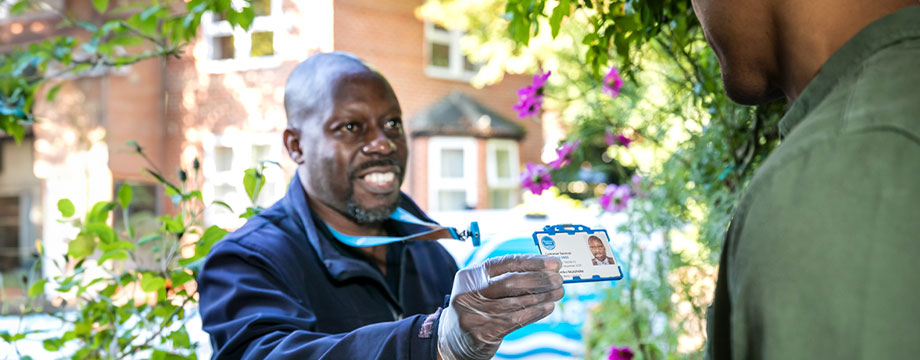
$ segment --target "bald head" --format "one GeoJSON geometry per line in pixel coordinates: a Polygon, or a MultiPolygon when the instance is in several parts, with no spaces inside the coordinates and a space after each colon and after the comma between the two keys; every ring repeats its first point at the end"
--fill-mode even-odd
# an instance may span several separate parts
{"type": "Polygon", "coordinates": [[[332,97],[336,81],[343,76],[362,73],[377,73],[357,57],[347,52],[332,52],[315,54],[299,64],[289,76],[285,86],[284,105],[288,122],[288,128],[298,128],[302,121],[313,116],[320,115],[332,107],[332,97]]]}

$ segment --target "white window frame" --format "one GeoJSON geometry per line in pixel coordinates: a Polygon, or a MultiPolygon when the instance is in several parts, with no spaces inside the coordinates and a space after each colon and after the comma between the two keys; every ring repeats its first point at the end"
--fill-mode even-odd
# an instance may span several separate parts
{"type": "Polygon", "coordinates": [[[476,75],[477,71],[469,71],[464,68],[464,61],[465,55],[462,50],[461,44],[461,40],[465,34],[459,30],[438,30],[433,22],[425,22],[424,56],[425,66],[424,72],[429,77],[468,82],[476,75]],[[431,43],[435,42],[447,44],[449,48],[448,68],[435,66],[431,64],[431,43]]]}
{"type": "MultiPolygon", "coordinates": [[[[251,206],[242,183],[245,169],[253,167],[252,147],[258,145],[269,146],[268,160],[279,161],[284,157],[284,150],[282,146],[282,135],[279,131],[270,133],[237,133],[221,135],[206,135],[201,139],[204,150],[204,160],[202,164],[202,173],[204,177],[202,193],[205,204],[211,204],[217,200],[226,202],[233,209],[232,213],[220,206],[209,206],[205,212],[205,222],[210,225],[216,225],[228,228],[237,228],[246,222],[238,217],[247,207],[251,206]],[[230,170],[218,171],[216,150],[218,146],[231,148],[233,153],[230,170]],[[223,185],[229,185],[235,189],[235,196],[231,199],[217,199],[217,187],[223,185]]],[[[284,196],[287,181],[282,170],[278,167],[273,165],[267,165],[265,169],[265,175],[268,181],[263,187],[257,199],[257,204],[266,208],[284,196]]]]}
{"type": "MultiPolygon", "coordinates": [[[[201,23],[202,33],[202,39],[205,49],[205,58],[201,60],[204,64],[199,70],[209,73],[222,73],[260,69],[276,68],[281,65],[280,49],[279,44],[280,32],[286,30],[283,14],[282,0],[271,0],[270,14],[266,16],[255,16],[248,32],[239,27],[234,27],[226,20],[216,21],[214,14],[210,12],[203,14],[201,23]],[[258,57],[251,57],[252,42],[251,35],[260,32],[272,32],[273,55],[258,57]],[[234,43],[234,57],[227,59],[214,59],[217,49],[214,45],[214,37],[232,35],[234,43]]],[[[233,8],[242,8],[246,0],[233,0],[233,8]]]]}
{"type": "Polygon", "coordinates": [[[492,189],[507,190],[511,190],[510,195],[512,197],[509,202],[514,205],[517,201],[518,178],[517,174],[520,169],[518,144],[516,141],[508,139],[489,139],[486,143],[486,176],[490,197],[492,189]],[[497,150],[504,150],[508,151],[509,157],[509,178],[500,178],[498,175],[497,150]]]}
{"type": "MultiPolygon", "coordinates": [[[[33,20],[47,19],[54,18],[57,16],[53,10],[64,10],[64,0],[46,0],[37,4],[40,8],[24,14],[14,16],[9,13],[11,7],[17,1],[13,0],[0,1],[0,24],[4,24],[8,22],[17,21],[27,22],[33,20]]],[[[29,24],[23,24],[24,26],[29,24]]]]}
{"type": "Polygon", "coordinates": [[[429,198],[428,203],[430,211],[439,211],[439,190],[461,190],[466,191],[466,201],[468,206],[476,206],[478,199],[478,180],[477,161],[478,157],[476,139],[471,137],[430,137],[428,145],[428,192],[429,198]],[[441,160],[441,154],[442,150],[462,150],[464,154],[464,178],[441,178],[441,172],[442,167],[441,160]]]}

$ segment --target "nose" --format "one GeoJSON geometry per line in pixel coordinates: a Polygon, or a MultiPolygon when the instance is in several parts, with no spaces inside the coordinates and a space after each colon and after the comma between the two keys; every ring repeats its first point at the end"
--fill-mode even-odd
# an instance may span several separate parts
{"type": "Polygon", "coordinates": [[[371,154],[390,155],[395,151],[396,147],[396,143],[390,139],[382,132],[377,132],[376,136],[373,136],[370,141],[363,146],[362,151],[367,154],[371,154]]]}

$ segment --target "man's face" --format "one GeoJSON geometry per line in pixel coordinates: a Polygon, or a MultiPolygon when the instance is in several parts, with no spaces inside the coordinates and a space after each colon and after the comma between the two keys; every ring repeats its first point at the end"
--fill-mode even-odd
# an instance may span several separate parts
{"type": "Polygon", "coordinates": [[[776,48],[773,21],[770,15],[771,0],[692,0],[694,10],[702,26],[707,41],[715,52],[721,66],[722,78],[726,92],[731,99],[742,104],[753,105],[773,100],[782,95],[775,82],[776,75],[776,48]]]}
{"type": "Polygon", "coordinates": [[[386,219],[396,208],[400,193],[400,186],[404,178],[408,152],[402,124],[400,106],[391,88],[380,75],[368,72],[340,76],[334,83],[330,101],[331,109],[313,119],[304,119],[300,139],[307,179],[303,182],[308,195],[360,223],[378,222],[386,219]]]}
{"type": "Polygon", "coordinates": [[[591,237],[589,240],[589,247],[591,252],[596,259],[601,261],[605,259],[607,255],[606,254],[606,250],[601,240],[595,237],[591,237]]]}

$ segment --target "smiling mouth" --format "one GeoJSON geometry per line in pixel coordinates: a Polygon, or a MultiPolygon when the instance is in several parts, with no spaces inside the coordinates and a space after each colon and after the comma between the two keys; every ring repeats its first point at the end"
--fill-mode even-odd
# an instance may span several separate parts
{"type": "Polygon", "coordinates": [[[371,192],[377,194],[389,194],[396,190],[397,186],[397,174],[393,171],[373,171],[359,177],[360,183],[371,192]]]}

